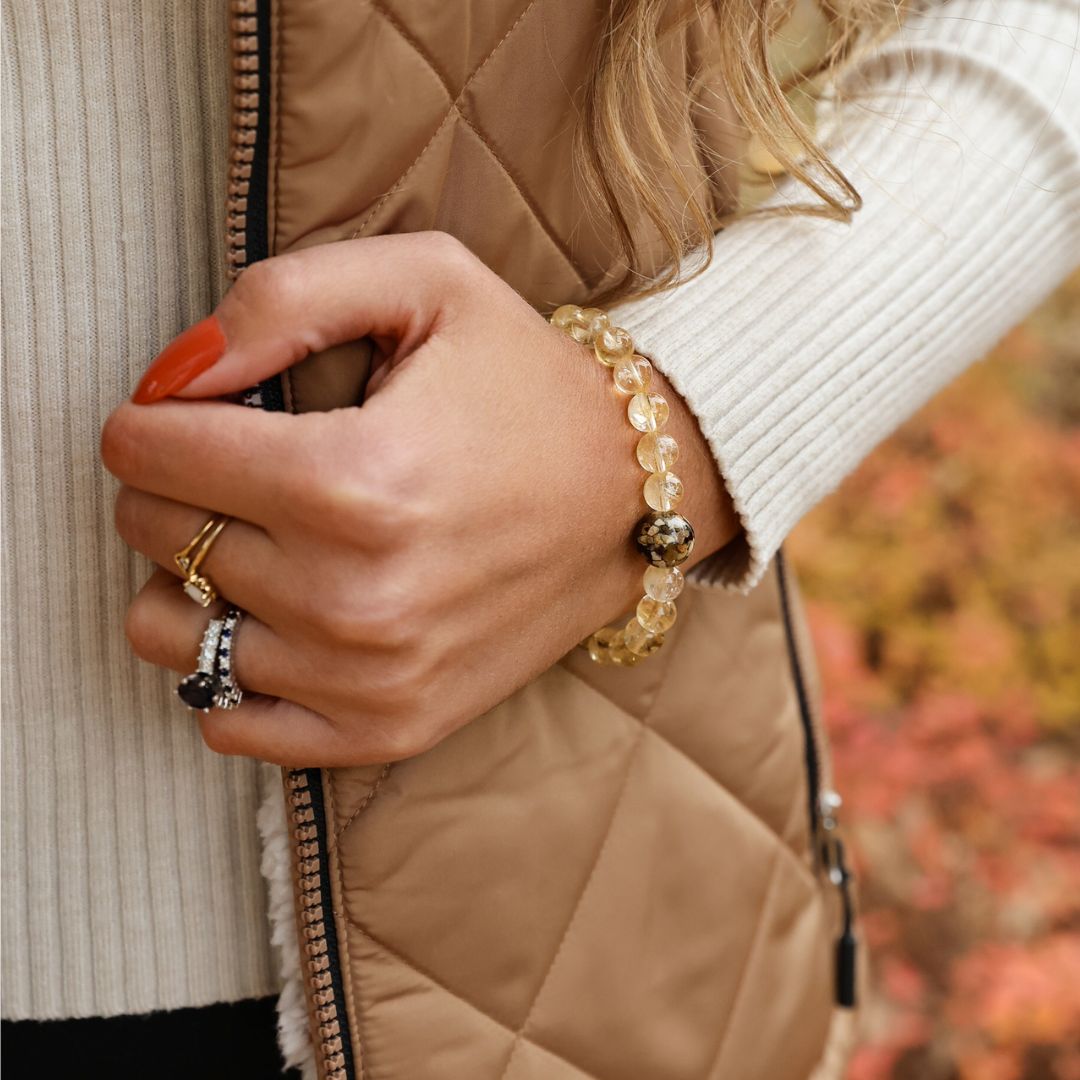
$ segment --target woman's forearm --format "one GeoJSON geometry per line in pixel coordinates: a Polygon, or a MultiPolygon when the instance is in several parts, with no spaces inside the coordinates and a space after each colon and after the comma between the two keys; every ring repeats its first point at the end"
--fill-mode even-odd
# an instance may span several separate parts
{"type": "MultiPolygon", "coordinates": [[[[714,262],[702,275],[668,294],[629,303],[615,313],[683,397],[701,424],[745,527],[745,534],[696,570],[697,575],[744,590],[750,588],[795,522],[844,478],[879,441],[1033,308],[1080,260],[1080,5],[1073,0],[953,0],[921,15],[848,74],[828,143],[832,155],[865,200],[850,226],[804,217],[755,217],[732,226],[717,238],[714,262]]],[[[773,204],[804,197],[793,184],[781,184],[773,204]]]]}

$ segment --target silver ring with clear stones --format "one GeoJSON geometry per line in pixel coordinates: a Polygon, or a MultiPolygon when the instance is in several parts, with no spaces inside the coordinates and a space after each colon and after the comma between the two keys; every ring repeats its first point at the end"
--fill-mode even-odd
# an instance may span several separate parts
{"type": "Polygon", "coordinates": [[[208,623],[202,638],[197,666],[195,671],[181,680],[176,689],[177,694],[186,705],[193,709],[207,713],[214,705],[219,686],[217,674],[219,645],[225,622],[224,618],[212,618],[208,623]]]}

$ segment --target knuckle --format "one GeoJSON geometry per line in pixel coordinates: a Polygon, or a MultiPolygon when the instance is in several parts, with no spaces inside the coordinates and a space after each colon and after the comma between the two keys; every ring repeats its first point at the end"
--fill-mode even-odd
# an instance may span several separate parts
{"type": "Polygon", "coordinates": [[[389,579],[389,574],[380,585],[370,586],[365,590],[359,605],[362,615],[365,637],[369,642],[378,644],[393,653],[406,655],[419,653],[424,636],[424,628],[427,622],[427,614],[416,590],[406,581],[389,579]]]}
{"type": "Polygon", "coordinates": [[[385,469],[373,470],[381,475],[365,477],[353,474],[327,476],[319,487],[319,511],[324,526],[333,536],[358,548],[399,551],[415,537],[417,531],[429,517],[422,509],[419,500],[409,496],[405,470],[390,462],[385,469]]]}
{"type": "Polygon", "coordinates": [[[449,282],[470,281],[482,264],[469,248],[454,236],[444,232],[430,232],[428,238],[429,256],[437,265],[441,266],[449,282]]]}
{"type": "Polygon", "coordinates": [[[371,696],[377,700],[383,714],[415,729],[416,725],[426,728],[424,717],[433,711],[431,702],[436,701],[435,684],[439,666],[433,650],[420,646],[391,656],[380,665],[377,684],[370,688],[371,696]]]}
{"type": "Polygon", "coordinates": [[[430,251],[437,256],[450,260],[466,257],[472,258],[468,248],[456,237],[447,232],[439,230],[432,230],[424,233],[424,240],[430,251]]]}
{"type": "Polygon", "coordinates": [[[433,746],[439,740],[431,737],[428,724],[412,718],[408,722],[391,725],[380,734],[379,743],[379,754],[381,759],[387,761],[402,760],[420,755],[433,746]]]}
{"type": "Polygon", "coordinates": [[[419,605],[402,596],[395,587],[358,582],[345,586],[339,585],[327,591],[312,606],[308,614],[328,638],[345,648],[377,647],[381,653],[399,656],[416,651],[422,639],[425,614],[419,605]]]}
{"type": "Polygon", "coordinates": [[[361,605],[357,603],[351,589],[339,587],[325,594],[315,607],[313,612],[314,620],[331,640],[347,647],[355,647],[367,644],[368,640],[361,605]]]}
{"type": "Polygon", "coordinates": [[[290,299],[295,295],[298,277],[289,258],[271,258],[252,264],[244,269],[232,287],[229,294],[233,302],[243,307],[264,310],[272,310],[283,306],[288,308],[290,299]]]}

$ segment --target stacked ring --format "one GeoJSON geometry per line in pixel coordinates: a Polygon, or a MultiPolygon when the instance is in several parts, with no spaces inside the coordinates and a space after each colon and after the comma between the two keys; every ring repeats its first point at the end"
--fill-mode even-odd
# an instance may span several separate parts
{"type": "Polygon", "coordinates": [[[224,620],[220,618],[212,618],[207,625],[202,638],[196,670],[191,674],[184,677],[177,686],[177,694],[186,705],[193,709],[208,713],[213,706],[218,687],[216,675],[218,649],[224,620]]]}
{"type": "Polygon", "coordinates": [[[177,694],[190,708],[207,713],[214,707],[228,710],[235,709],[242,702],[243,692],[233,676],[232,657],[235,634],[243,618],[243,611],[231,606],[222,617],[212,618],[207,625],[201,641],[196,671],[182,679],[177,687],[177,694]]]}
{"type": "Polygon", "coordinates": [[[234,679],[232,667],[232,653],[235,634],[243,618],[243,612],[235,607],[230,607],[224,616],[221,634],[217,649],[217,664],[216,673],[218,681],[218,690],[214,697],[214,703],[218,708],[229,710],[237,708],[242,700],[243,692],[234,679]]]}
{"type": "Polygon", "coordinates": [[[203,526],[193,539],[182,549],[174,555],[174,561],[185,578],[183,587],[185,594],[202,607],[208,607],[217,599],[218,593],[209,577],[199,573],[200,567],[214,543],[230,519],[224,515],[214,514],[203,526]]]}

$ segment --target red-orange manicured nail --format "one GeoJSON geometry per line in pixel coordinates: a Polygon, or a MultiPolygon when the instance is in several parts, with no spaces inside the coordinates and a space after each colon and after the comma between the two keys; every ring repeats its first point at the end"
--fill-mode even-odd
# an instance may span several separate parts
{"type": "Polygon", "coordinates": [[[218,361],[225,351],[227,343],[216,316],[211,315],[182,332],[160,353],[143,376],[131,399],[136,404],[149,404],[175,394],[218,361]]]}

